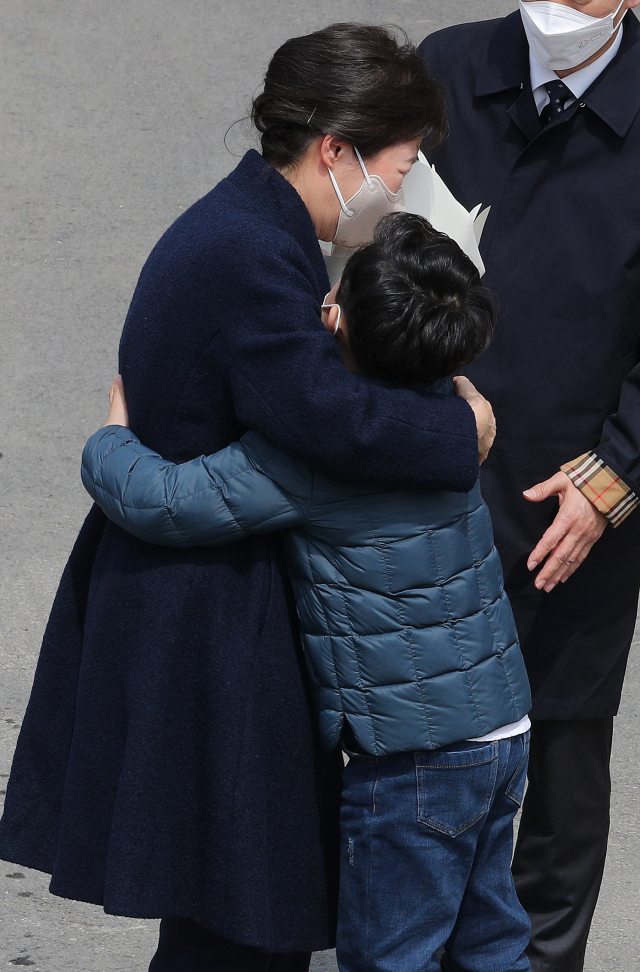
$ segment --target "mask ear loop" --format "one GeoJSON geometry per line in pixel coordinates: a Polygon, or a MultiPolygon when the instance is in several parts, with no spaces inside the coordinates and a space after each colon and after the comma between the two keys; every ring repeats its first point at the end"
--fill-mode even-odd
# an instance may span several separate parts
{"type": "Polygon", "coordinates": [[[334,327],[333,334],[334,338],[337,335],[340,328],[342,310],[340,305],[336,303],[329,304],[323,304],[321,309],[327,309],[333,307],[338,307],[338,315],[336,323],[334,327]]]}
{"type": "MultiPolygon", "coordinates": [[[[615,19],[620,11],[624,4],[625,0],[621,0],[620,4],[613,15],[613,23],[615,27],[615,19]]],[[[619,29],[623,21],[627,11],[624,13],[618,24],[615,28],[615,33],[619,29]]]]}
{"type": "Polygon", "coordinates": [[[332,170],[328,167],[328,173],[331,180],[342,210],[347,217],[352,217],[356,214],[348,208],[344,199],[332,170]]]}
{"type": "Polygon", "coordinates": [[[369,189],[374,189],[374,186],[364,162],[360,153],[356,146],[353,146],[354,150],[368,185],[369,189]]]}
{"type": "MultiPolygon", "coordinates": [[[[362,157],[358,149],[354,145],[354,151],[360,164],[362,170],[369,189],[375,191],[375,187],[362,158],[362,157]]],[[[391,191],[383,180],[378,176],[376,176],[379,180],[387,196],[390,200],[395,197],[399,197],[399,192],[393,193],[391,191]]]]}
{"type": "MultiPolygon", "coordinates": [[[[343,212],[346,216],[351,217],[355,215],[353,211],[348,208],[332,171],[329,167],[328,172],[343,212]]],[[[374,190],[374,185],[372,181],[359,151],[356,146],[353,146],[355,154],[359,163],[368,186],[370,190],[374,190]]]]}

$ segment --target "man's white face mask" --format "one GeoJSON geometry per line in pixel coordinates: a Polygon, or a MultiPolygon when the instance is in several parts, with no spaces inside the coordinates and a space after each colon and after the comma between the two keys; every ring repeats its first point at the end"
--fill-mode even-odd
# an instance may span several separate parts
{"type": "Polygon", "coordinates": [[[376,225],[380,218],[388,213],[405,209],[403,188],[396,193],[392,193],[380,176],[369,174],[358,149],[354,147],[354,151],[361,167],[364,177],[361,187],[349,200],[345,201],[331,168],[328,172],[340,204],[341,210],[333,243],[339,246],[353,248],[372,241],[376,225]]]}
{"type": "Polygon", "coordinates": [[[602,18],[595,18],[562,4],[545,0],[520,0],[520,9],[524,27],[532,54],[541,65],[553,71],[563,71],[575,68],[590,58],[611,40],[619,26],[614,22],[625,1],[621,2],[614,12],[602,18]]]}

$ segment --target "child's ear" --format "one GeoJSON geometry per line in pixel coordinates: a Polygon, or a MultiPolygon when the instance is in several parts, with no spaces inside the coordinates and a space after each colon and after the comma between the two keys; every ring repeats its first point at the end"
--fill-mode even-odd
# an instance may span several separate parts
{"type": "Polygon", "coordinates": [[[322,311],[322,320],[326,329],[327,329],[332,336],[336,330],[336,326],[340,312],[339,306],[334,305],[327,308],[322,311]]]}
{"type": "Polygon", "coordinates": [[[335,323],[334,328],[331,333],[334,335],[335,339],[339,345],[349,347],[348,331],[347,330],[344,314],[342,314],[340,318],[340,322],[337,330],[335,330],[335,323]]]}

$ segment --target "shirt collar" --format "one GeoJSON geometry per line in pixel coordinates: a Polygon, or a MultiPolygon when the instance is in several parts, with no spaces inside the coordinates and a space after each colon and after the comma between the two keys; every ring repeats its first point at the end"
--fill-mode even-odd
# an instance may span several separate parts
{"type": "MultiPolygon", "coordinates": [[[[640,108],[640,24],[633,10],[626,17],[617,58],[595,80],[581,98],[618,136],[623,137],[627,134],[640,108]]],[[[520,89],[525,96],[530,83],[529,49],[520,12],[516,11],[497,23],[481,58],[474,93],[479,97],[495,95],[510,89],[520,89]]],[[[532,97],[531,109],[537,120],[538,114],[532,97]]]]}
{"type": "MultiPolygon", "coordinates": [[[[624,22],[616,35],[613,43],[609,49],[591,64],[584,67],[561,79],[566,86],[577,101],[611,62],[619,51],[622,41],[624,26],[624,22]]],[[[543,88],[549,82],[559,80],[558,75],[552,70],[541,65],[529,50],[531,86],[535,96],[538,89],[543,88]]]]}

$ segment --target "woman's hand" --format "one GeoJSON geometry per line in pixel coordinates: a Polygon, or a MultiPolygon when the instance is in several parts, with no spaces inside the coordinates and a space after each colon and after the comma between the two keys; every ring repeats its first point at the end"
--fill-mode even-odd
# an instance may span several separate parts
{"type": "Polygon", "coordinates": [[[476,421],[478,437],[479,460],[481,464],[486,459],[495,439],[496,433],[496,424],[494,414],[490,404],[477,390],[473,384],[468,378],[460,376],[454,378],[457,394],[468,402],[474,413],[476,421]]]}
{"type": "Polygon", "coordinates": [[[124,392],[122,377],[119,374],[114,380],[109,394],[110,408],[105,425],[118,425],[129,428],[129,420],[126,400],[124,392]]]}

